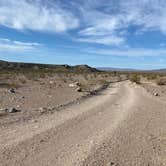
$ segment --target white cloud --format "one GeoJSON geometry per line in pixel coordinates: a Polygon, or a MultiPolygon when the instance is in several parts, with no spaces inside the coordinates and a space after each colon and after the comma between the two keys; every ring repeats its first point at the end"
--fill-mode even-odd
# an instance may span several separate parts
{"type": "Polygon", "coordinates": [[[107,45],[111,45],[118,46],[124,43],[124,39],[120,37],[114,36],[96,36],[96,35],[93,37],[94,36],[82,38],[78,38],[77,41],[83,42],[94,43],[107,45]]]}
{"type": "MultiPolygon", "coordinates": [[[[130,35],[128,29],[135,25],[135,35],[141,34],[147,31],[155,31],[153,30],[159,31],[164,34],[166,34],[166,5],[165,0],[124,0],[115,0],[117,1],[112,0],[108,1],[109,0],[88,0],[86,4],[84,4],[81,10],[83,16],[83,20],[86,26],[78,33],[82,37],[87,37],[87,41],[90,41],[90,37],[93,40],[96,36],[100,36],[104,40],[106,35],[111,38],[111,36],[122,39],[127,38],[126,34],[130,35]]],[[[110,45],[114,44],[113,42],[111,44],[109,40],[105,43],[110,45]]],[[[100,44],[103,44],[102,39],[100,44]]],[[[116,39],[115,44],[116,45],[116,39]]]]}
{"type": "Polygon", "coordinates": [[[0,0],[0,24],[4,26],[20,30],[24,30],[26,29],[31,30],[42,31],[61,32],[69,30],[67,29],[72,29],[77,27],[79,23],[78,22],[78,21],[71,12],[68,11],[63,9],[54,2],[48,1],[49,3],[45,2],[41,0],[32,0],[34,1],[28,0],[20,0],[22,1],[16,0],[0,0]]]}
{"type": "Polygon", "coordinates": [[[127,56],[136,57],[155,56],[166,56],[166,49],[162,49],[162,48],[157,49],[141,48],[125,48],[127,49],[123,48],[125,49],[90,49],[89,48],[88,53],[100,55],[111,56],[127,56]]]}
{"type": "Polygon", "coordinates": [[[12,51],[27,52],[36,50],[41,46],[43,45],[39,43],[35,43],[31,42],[33,43],[27,42],[15,41],[8,39],[0,38],[0,50],[3,51],[12,51]]]}
{"type": "Polygon", "coordinates": [[[166,5],[165,0],[138,0],[140,1],[130,0],[132,1],[121,2],[121,7],[122,15],[124,11],[124,22],[126,22],[130,25],[137,25],[141,27],[139,28],[145,31],[157,30],[163,33],[166,33],[166,9],[166,5]]]}
{"type": "Polygon", "coordinates": [[[159,31],[164,34],[166,34],[166,5],[165,0],[101,0],[95,0],[77,1],[73,0],[69,1],[59,0],[20,0],[0,0],[0,25],[20,30],[27,30],[57,32],[64,32],[73,29],[75,29],[80,32],[74,34],[77,41],[83,42],[96,43],[108,45],[115,45],[115,46],[124,44],[128,36],[126,35],[131,35],[129,28],[135,27],[135,35],[143,34],[147,31],[159,31]]]}

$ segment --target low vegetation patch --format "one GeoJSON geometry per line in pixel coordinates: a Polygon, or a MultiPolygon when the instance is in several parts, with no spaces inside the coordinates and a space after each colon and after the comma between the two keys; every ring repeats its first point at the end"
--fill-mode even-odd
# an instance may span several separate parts
{"type": "Polygon", "coordinates": [[[0,83],[0,88],[19,88],[21,86],[15,83],[0,83]]]}
{"type": "Polygon", "coordinates": [[[148,80],[156,80],[158,76],[157,74],[148,74],[145,76],[147,79],[148,80]]]}
{"type": "Polygon", "coordinates": [[[166,85],[166,77],[161,77],[156,80],[157,85],[166,85]]]}
{"type": "Polygon", "coordinates": [[[140,76],[136,74],[130,76],[130,80],[131,82],[135,82],[136,84],[140,84],[140,76]]]}

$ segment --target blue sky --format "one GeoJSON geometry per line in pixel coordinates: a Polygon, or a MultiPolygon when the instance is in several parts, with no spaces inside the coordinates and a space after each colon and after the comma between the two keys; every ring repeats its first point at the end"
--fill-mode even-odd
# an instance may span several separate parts
{"type": "Polygon", "coordinates": [[[46,0],[0,0],[0,59],[4,60],[41,63],[64,64],[69,64],[73,65],[78,64],[87,64],[96,67],[107,67],[130,68],[145,69],[166,68],[166,5],[165,0],[46,0]]]}

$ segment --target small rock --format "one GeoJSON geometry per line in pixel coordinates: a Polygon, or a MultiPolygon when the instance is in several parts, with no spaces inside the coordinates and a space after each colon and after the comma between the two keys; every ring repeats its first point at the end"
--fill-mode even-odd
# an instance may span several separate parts
{"type": "Polygon", "coordinates": [[[110,166],[119,166],[113,162],[110,162],[110,166]]]}
{"type": "Polygon", "coordinates": [[[41,138],[40,143],[46,142],[42,139],[41,138]]]}
{"type": "Polygon", "coordinates": [[[152,94],[155,96],[159,96],[159,94],[157,93],[152,94]]]}
{"type": "Polygon", "coordinates": [[[61,104],[59,105],[57,106],[59,107],[63,107],[63,105],[61,104]]]}
{"type": "Polygon", "coordinates": [[[13,113],[20,112],[20,110],[16,110],[18,109],[11,107],[13,108],[8,109],[9,114],[10,113],[13,113]]]}
{"type": "Polygon", "coordinates": [[[54,81],[49,81],[50,84],[54,84],[54,81]]]}
{"type": "Polygon", "coordinates": [[[95,91],[90,91],[90,95],[96,95],[98,93],[95,91]]]}
{"type": "Polygon", "coordinates": [[[69,87],[75,87],[75,85],[73,84],[69,84],[69,87]]]}
{"type": "Polygon", "coordinates": [[[2,108],[1,107],[0,112],[6,112],[7,110],[8,109],[2,108]]]}
{"type": "Polygon", "coordinates": [[[44,107],[40,107],[39,109],[40,113],[45,113],[47,109],[44,107]]]}
{"type": "Polygon", "coordinates": [[[15,89],[14,88],[10,88],[12,89],[9,89],[10,94],[11,93],[15,93],[15,89]]]}
{"type": "Polygon", "coordinates": [[[20,108],[20,105],[15,106],[18,108],[20,108]]]}
{"type": "Polygon", "coordinates": [[[33,123],[37,123],[39,121],[32,119],[31,122],[33,123]]]}
{"type": "Polygon", "coordinates": [[[49,107],[46,109],[50,112],[52,112],[54,110],[50,107],[49,107]]]}
{"type": "Polygon", "coordinates": [[[77,86],[80,86],[80,83],[78,82],[73,83],[77,86]]]}
{"type": "Polygon", "coordinates": [[[69,87],[75,87],[80,86],[79,82],[76,82],[69,84],[69,87]]]}
{"type": "Polygon", "coordinates": [[[76,90],[78,92],[82,92],[82,90],[79,86],[76,90]]]}

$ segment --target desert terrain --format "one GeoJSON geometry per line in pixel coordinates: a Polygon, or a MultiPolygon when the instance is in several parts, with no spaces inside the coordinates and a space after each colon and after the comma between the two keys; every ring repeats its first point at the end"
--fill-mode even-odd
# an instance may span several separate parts
{"type": "Polygon", "coordinates": [[[31,70],[18,67],[18,64],[13,64],[7,65],[3,62],[0,74],[0,165],[5,166],[81,166],[166,166],[166,160],[166,86],[165,75],[159,76],[156,74],[154,78],[148,78],[150,74],[121,72],[101,72],[86,66],[80,66],[74,67],[66,66],[62,66],[55,69],[45,67],[39,70],[40,66],[33,66],[33,70],[30,65],[31,70]]]}

